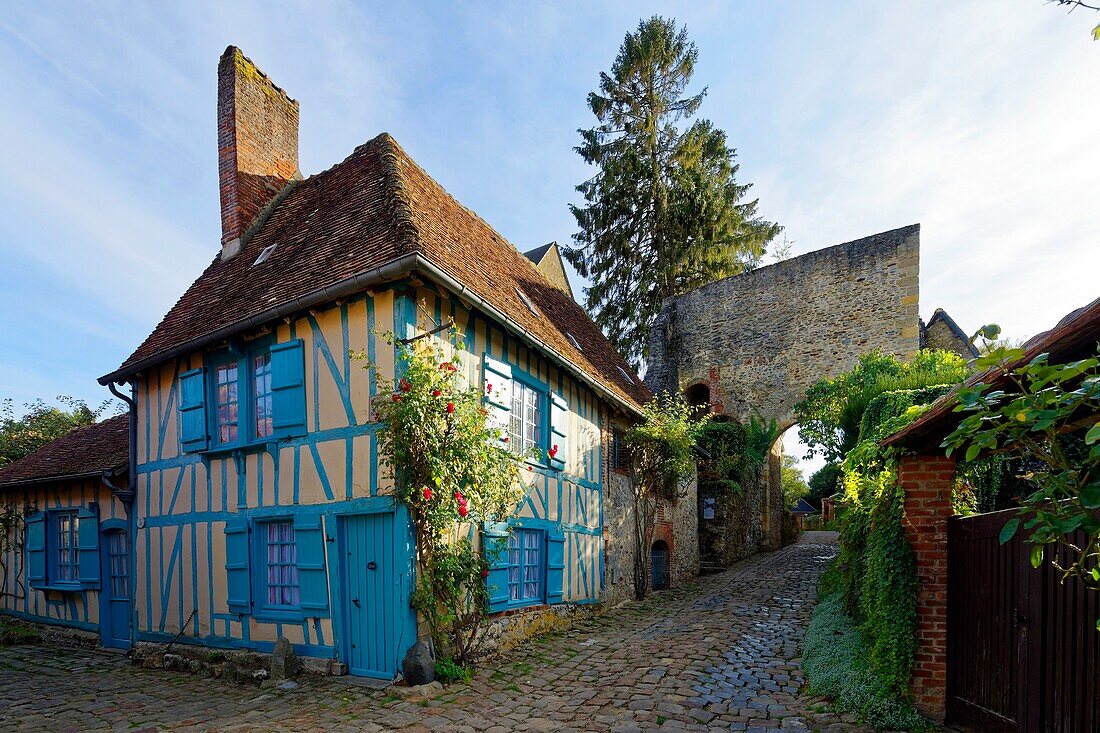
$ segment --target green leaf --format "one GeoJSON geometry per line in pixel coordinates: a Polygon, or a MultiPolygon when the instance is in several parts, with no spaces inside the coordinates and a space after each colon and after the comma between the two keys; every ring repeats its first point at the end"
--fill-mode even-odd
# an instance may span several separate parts
{"type": "Polygon", "coordinates": [[[1090,428],[1085,437],[1085,441],[1086,445],[1091,445],[1099,441],[1100,441],[1100,420],[1090,428]]]}
{"type": "Polygon", "coordinates": [[[1032,547],[1030,555],[1030,561],[1033,568],[1037,568],[1042,564],[1044,552],[1044,547],[1040,545],[1036,545],[1032,547]]]}
{"type": "MultiPolygon", "coordinates": [[[[1100,40],[1100,23],[1092,30],[1093,40],[1095,41],[1100,40]]],[[[1100,621],[1098,621],[1098,629],[1100,629],[1100,621]]]]}
{"type": "Polygon", "coordinates": [[[975,442],[969,446],[966,452],[965,457],[965,461],[968,462],[973,461],[977,456],[981,450],[981,446],[975,442]]]}
{"type": "Polygon", "coordinates": [[[1085,508],[1090,509],[1100,508],[1100,480],[1091,483],[1082,488],[1080,496],[1082,504],[1085,508]]]}
{"type": "Polygon", "coordinates": [[[1010,541],[1017,531],[1020,525],[1020,519],[1015,518],[1007,522],[1000,532],[999,539],[1000,544],[1004,544],[1010,541]]]}
{"type": "Polygon", "coordinates": [[[987,324],[982,326],[971,340],[973,342],[979,336],[987,340],[992,341],[997,339],[1001,332],[1001,327],[996,324],[987,324]]]}

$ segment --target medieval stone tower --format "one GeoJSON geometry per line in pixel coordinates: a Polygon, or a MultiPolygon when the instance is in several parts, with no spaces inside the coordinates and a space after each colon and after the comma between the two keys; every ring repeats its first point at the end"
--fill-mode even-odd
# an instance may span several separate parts
{"type": "Polygon", "coordinates": [[[908,360],[921,344],[921,324],[918,312],[919,288],[919,225],[913,225],[815,251],[704,286],[667,302],[651,333],[647,386],[655,391],[666,390],[685,394],[692,403],[708,406],[711,413],[743,420],[756,413],[769,420],[774,418],[782,431],[795,423],[794,406],[814,382],[850,369],[862,355],[876,349],[908,360]]]}

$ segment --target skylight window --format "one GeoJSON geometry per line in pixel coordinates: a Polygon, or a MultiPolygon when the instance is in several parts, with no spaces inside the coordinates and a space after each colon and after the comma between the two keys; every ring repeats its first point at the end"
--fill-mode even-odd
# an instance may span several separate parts
{"type": "Polygon", "coordinates": [[[579,350],[583,350],[580,344],[573,334],[567,331],[566,336],[572,345],[579,350]]]}
{"type": "Polygon", "coordinates": [[[541,315],[527,296],[520,288],[516,288],[516,293],[530,312],[537,317],[541,317],[541,315]]]}
{"type": "Polygon", "coordinates": [[[264,263],[271,255],[275,250],[277,246],[277,242],[265,247],[254,262],[253,267],[264,263]]]}

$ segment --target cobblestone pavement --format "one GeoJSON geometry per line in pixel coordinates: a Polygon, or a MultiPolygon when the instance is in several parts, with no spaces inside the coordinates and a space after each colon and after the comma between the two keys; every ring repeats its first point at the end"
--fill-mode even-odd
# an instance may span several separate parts
{"type": "Polygon", "coordinates": [[[0,731],[163,730],[210,731],[384,730],[447,731],[575,730],[624,732],[644,730],[833,731],[859,729],[825,710],[822,702],[800,695],[799,646],[811,613],[817,579],[836,551],[835,533],[805,533],[797,545],[741,562],[725,572],[703,578],[590,618],[570,631],[540,638],[487,665],[469,685],[452,685],[434,699],[400,700],[384,690],[373,690],[333,678],[306,681],[294,690],[264,689],[162,671],[132,668],[124,657],[100,651],[70,651],[36,647],[0,648],[0,731]]]}

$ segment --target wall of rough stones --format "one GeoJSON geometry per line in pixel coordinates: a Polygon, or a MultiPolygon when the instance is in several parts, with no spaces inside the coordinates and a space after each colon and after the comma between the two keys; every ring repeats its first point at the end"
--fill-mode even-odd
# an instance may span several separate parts
{"type": "MultiPolygon", "coordinates": [[[[630,478],[625,472],[610,468],[610,431],[608,430],[603,464],[609,467],[605,485],[603,523],[604,553],[604,581],[601,602],[613,605],[636,597],[633,576],[636,550],[635,539],[633,488],[630,478]]],[[[698,574],[700,561],[697,481],[693,478],[676,501],[661,500],[658,505],[653,541],[664,540],[670,549],[670,581],[673,586],[698,574]]]]}
{"type": "Polygon", "coordinates": [[[680,392],[700,383],[709,387],[711,412],[745,419],[756,410],[766,418],[775,418],[783,430],[794,423],[794,405],[803,397],[807,388],[823,377],[832,377],[852,367],[861,355],[876,349],[909,359],[919,348],[919,224],[816,251],[709,284],[667,302],[652,331],[646,382],[651,389],[680,392]]]}
{"type": "Polygon", "coordinates": [[[701,508],[706,498],[714,498],[714,517],[710,519],[702,518],[702,508],[699,513],[698,528],[700,562],[702,569],[710,571],[724,568],[739,560],[761,552],[779,549],[787,541],[794,541],[783,532],[788,516],[783,505],[780,468],[782,459],[781,441],[777,441],[764,465],[750,470],[743,480],[739,491],[712,496],[707,490],[701,490],[698,499],[701,508]]]}

